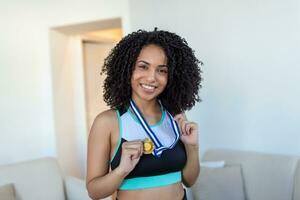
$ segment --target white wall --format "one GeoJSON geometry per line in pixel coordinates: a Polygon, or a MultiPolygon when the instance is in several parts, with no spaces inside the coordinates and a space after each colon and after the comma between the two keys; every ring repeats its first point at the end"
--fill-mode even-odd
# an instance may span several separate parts
{"type": "MultiPolygon", "coordinates": [[[[39,2],[32,0],[25,1],[0,1],[0,11],[1,15],[0,22],[0,81],[1,85],[0,116],[0,164],[4,164],[47,156],[57,156],[57,148],[58,142],[55,133],[55,118],[53,107],[52,74],[52,67],[50,63],[50,49],[49,32],[51,28],[64,25],[80,23],[118,17],[122,18],[125,32],[128,30],[129,25],[128,18],[127,1],[116,0],[88,1],[79,0],[75,2],[67,0],[57,1],[47,1],[39,2]]],[[[70,174],[79,173],[71,170],[70,174]]],[[[66,133],[65,137],[71,133],[66,133]]],[[[73,160],[78,158],[68,158],[73,160]]]]}
{"type": "Polygon", "coordinates": [[[185,37],[205,64],[203,73],[204,79],[201,95],[203,102],[199,104],[188,114],[191,119],[197,121],[201,127],[201,151],[214,147],[221,147],[300,155],[300,125],[296,122],[300,117],[300,108],[298,104],[300,93],[298,86],[300,78],[299,60],[300,6],[297,0],[279,1],[231,1],[203,0],[175,1],[167,0],[161,1],[131,0],[128,7],[127,1],[118,0],[86,1],[47,1],[39,2],[32,0],[25,1],[0,1],[0,8],[0,96],[0,164],[8,163],[46,156],[56,156],[58,143],[54,127],[52,80],[52,68],[50,60],[49,30],[54,27],[117,17],[122,17],[125,33],[141,28],[151,29],[155,26],[175,32],[185,37]]]}
{"type": "Polygon", "coordinates": [[[189,118],[198,122],[201,130],[200,137],[201,153],[209,148],[225,148],[287,154],[300,155],[300,108],[299,104],[300,96],[299,84],[300,80],[300,5],[298,0],[276,1],[265,0],[261,1],[245,1],[231,0],[227,1],[215,0],[192,0],[188,1],[178,0],[153,1],[141,0],[131,0],[130,5],[131,30],[142,29],[152,30],[156,26],[161,29],[165,29],[182,35],[195,50],[197,55],[205,64],[203,68],[203,87],[200,92],[203,102],[199,103],[188,114],[189,118]]]}

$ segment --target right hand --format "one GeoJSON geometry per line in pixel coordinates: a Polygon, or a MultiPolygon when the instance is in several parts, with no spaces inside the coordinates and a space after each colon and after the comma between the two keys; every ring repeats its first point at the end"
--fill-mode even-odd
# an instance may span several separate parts
{"type": "Polygon", "coordinates": [[[124,173],[127,175],[131,172],[139,161],[140,158],[143,154],[143,144],[141,140],[135,140],[133,141],[128,141],[123,143],[122,146],[122,151],[121,160],[119,166],[119,167],[122,171],[124,173]]]}

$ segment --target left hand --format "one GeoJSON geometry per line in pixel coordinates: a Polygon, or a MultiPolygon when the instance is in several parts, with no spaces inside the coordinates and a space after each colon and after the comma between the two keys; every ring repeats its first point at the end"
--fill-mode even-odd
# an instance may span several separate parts
{"type": "Polygon", "coordinates": [[[175,122],[176,120],[181,130],[181,140],[185,145],[198,146],[198,127],[197,123],[188,121],[186,115],[183,113],[179,114],[177,114],[174,118],[175,122]]]}

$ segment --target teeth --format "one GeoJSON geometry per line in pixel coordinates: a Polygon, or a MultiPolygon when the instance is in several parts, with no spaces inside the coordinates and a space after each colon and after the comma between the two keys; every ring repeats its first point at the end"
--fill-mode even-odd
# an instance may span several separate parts
{"type": "Polygon", "coordinates": [[[144,84],[142,84],[142,88],[143,87],[147,89],[155,89],[155,86],[148,85],[144,84]]]}

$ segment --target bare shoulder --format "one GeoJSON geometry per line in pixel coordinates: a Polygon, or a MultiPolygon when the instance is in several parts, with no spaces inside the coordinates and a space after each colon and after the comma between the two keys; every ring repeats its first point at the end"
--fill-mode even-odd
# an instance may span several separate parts
{"type": "Polygon", "coordinates": [[[110,110],[106,110],[102,112],[97,115],[94,121],[94,124],[104,123],[108,122],[112,123],[110,122],[115,121],[117,120],[117,115],[115,110],[113,109],[108,109],[110,110]]]}
{"type": "Polygon", "coordinates": [[[109,109],[98,114],[95,119],[91,128],[90,134],[101,134],[103,137],[103,134],[108,134],[113,131],[114,131],[117,126],[118,126],[117,115],[116,111],[113,109],[109,109]]]}
{"type": "Polygon", "coordinates": [[[110,109],[98,114],[94,121],[89,134],[88,141],[87,165],[87,177],[86,179],[88,183],[96,177],[102,176],[107,173],[108,173],[109,169],[109,165],[108,164],[110,159],[111,145],[111,137],[112,133],[114,133],[116,129],[114,128],[118,126],[118,121],[116,110],[110,109]]]}

